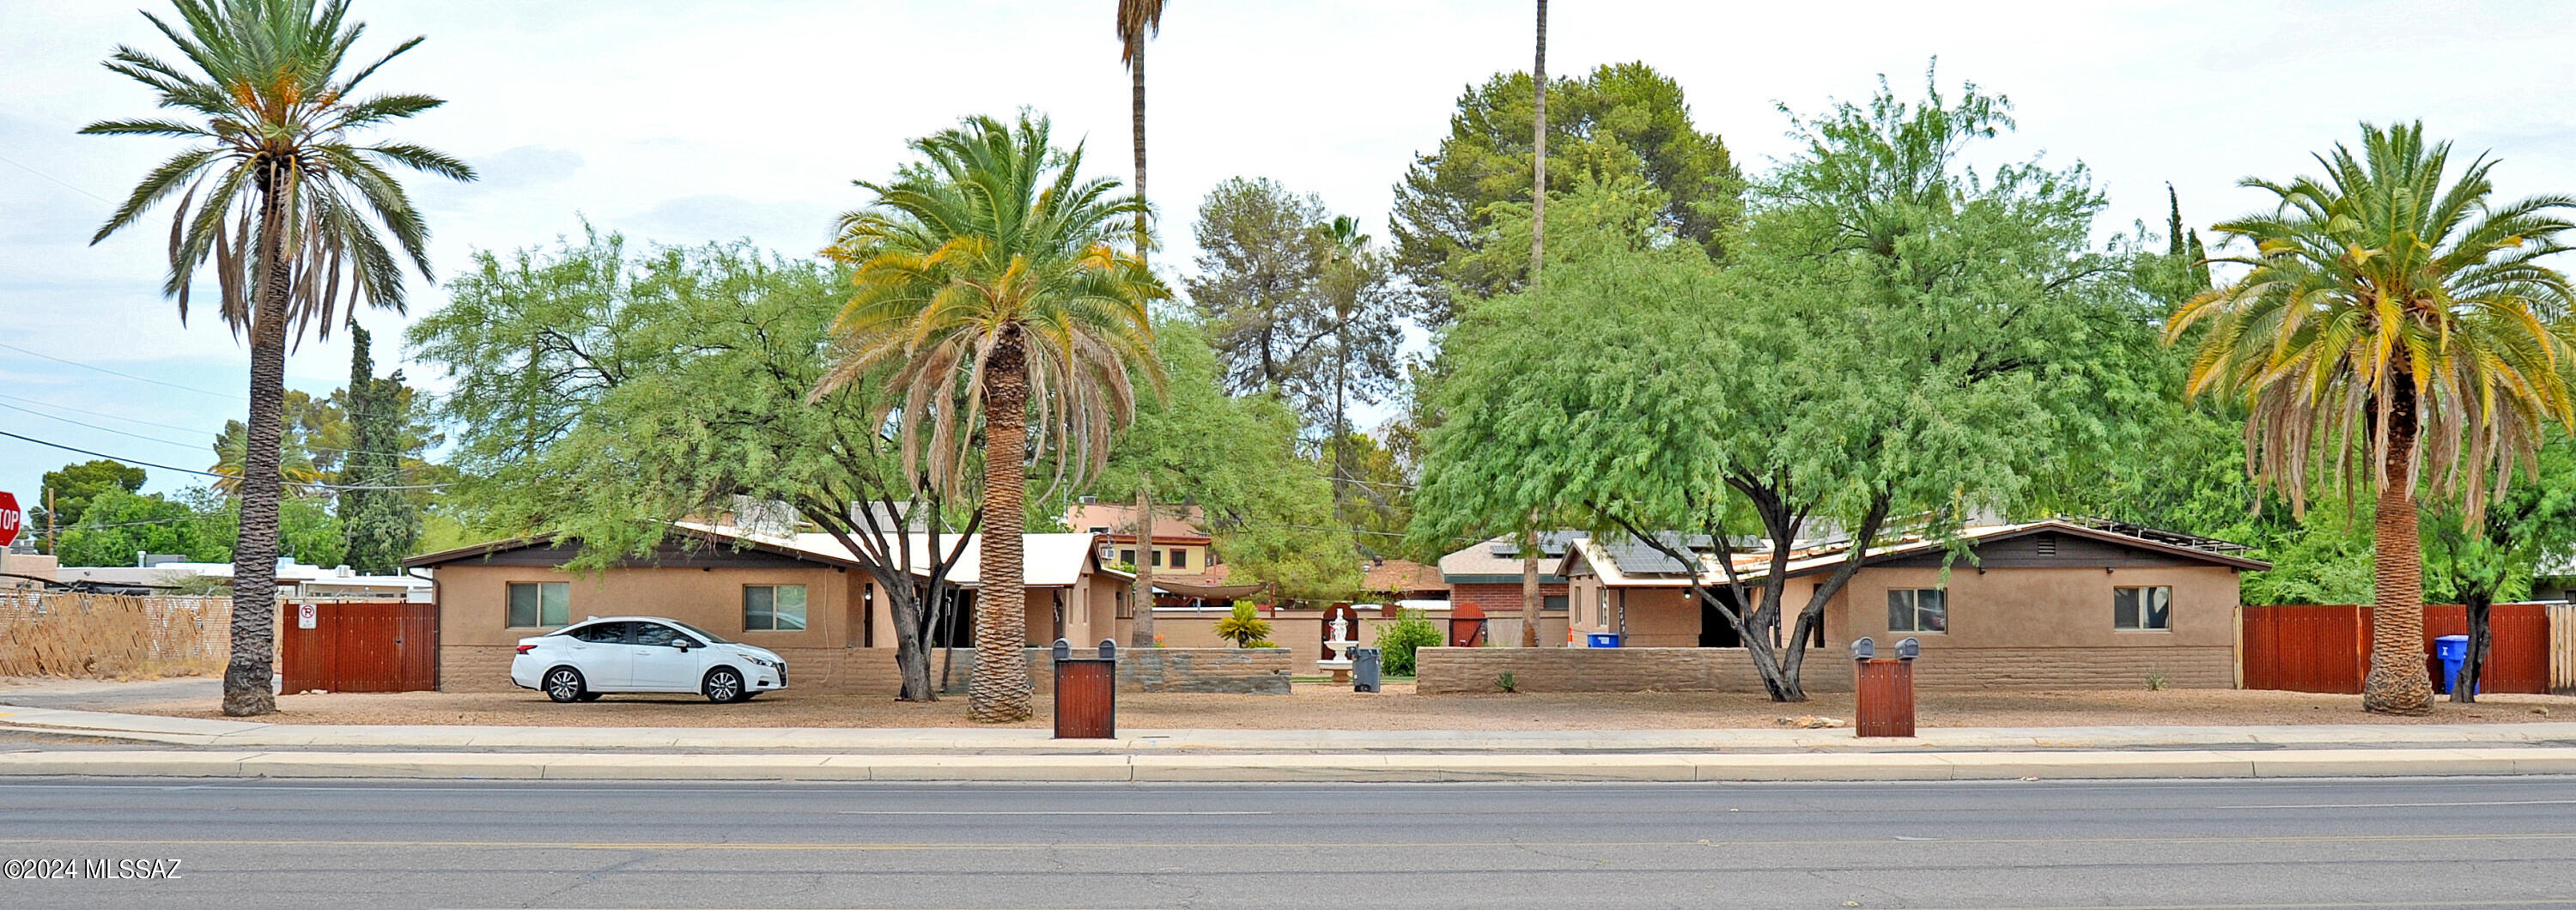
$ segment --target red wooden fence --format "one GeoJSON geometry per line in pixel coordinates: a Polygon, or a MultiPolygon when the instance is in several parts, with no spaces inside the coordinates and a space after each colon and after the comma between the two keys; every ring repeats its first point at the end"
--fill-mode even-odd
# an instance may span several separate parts
{"type": "MultiPolygon", "coordinates": [[[[2348,605],[2247,606],[2242,613],[2244,688],[2358,694],[2367,671],[2372,612],[2365,607],[2348,605]]],[[[2543,604],[2496,604],[2491,613],[2492,644],[2482,690],[2497,693],[2545,693],[2549,691],[2549,624],[2543,604]]],[[[2467,634],[2465,608],[2457,605],[2433,605],[2425,607],[2425,649],[2429,672],[2438,676],[2442,665],[2430,657],[2433,637],[2467,634]]]]}
{"type": "Polygon", "coordinates": [[[388,601],[345,601],[341,602],[288,602],[280,609],[280,669],[283,691],[390,692],[436,689],[437,682],[437,617],[435,604],[388,601]],[[300,610],[308,604],[316,609],[315,628],[301,628],[300,610]]]}

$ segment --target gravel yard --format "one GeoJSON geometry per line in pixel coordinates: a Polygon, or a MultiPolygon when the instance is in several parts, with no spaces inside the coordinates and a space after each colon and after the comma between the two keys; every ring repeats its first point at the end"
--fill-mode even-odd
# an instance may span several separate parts
{"type": "MultiPolygon", "coordinates": [[[[1418,695],[1402,685],[1372,696],[1322,684],[1300,684],[1287,696],[1126,693],[1118,696],[1122,728],[1270,729],[1458,729],[1527,730],[1770,727],[1785,718],[1820,717],[1850,720],[1851,695],[1821,695],[1804,704],[1776,704],[1760,696],[1701,693],[1418,695]]],[[[882,697],[789,693],[719,706],[695,697],[624,695],[589,703],[556,704],[533,692],[286,695],[281,698],[277,723],[714,727],[969,727],[963,695],[935,703],[903,703],[882,697]]],[[[1926,691],[1918,699],[1918,723],[1923,726],[2010,727],[2121,725],[2208,725],[2481,723],[2576,720],[2576,697],[2490,694],[2473,706],[2438,702],[2429,718],[2398,718],[2364,714],[2356,696],[2260,691],[2139,689],[2053,692],[1926,691]]],[[[219,717],[211,698],[123,704],[114,710],[192,717],[219,717]]],[[[1032,727],[1047,726],[1050,708],[1042,697],[1032,727]]]]}

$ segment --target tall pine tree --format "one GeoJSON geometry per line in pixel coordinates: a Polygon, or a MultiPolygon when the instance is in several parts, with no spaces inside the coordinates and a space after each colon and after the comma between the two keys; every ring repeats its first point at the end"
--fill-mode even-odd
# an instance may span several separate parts
{"type": "Polygon", "coordinates": [[[352,323],[353,360],[345,398],[351,438],[338,482],[345,487],[339,494],[339,513],[346,537],[348,565],[364,574],[390,575],[400,572],[400,563],[420,537],[421,524],[417,510],[401,491],[384,488],[399,486],[403,421],[400,371],[381,379],[373,375],[369,333],[352,323]]]}

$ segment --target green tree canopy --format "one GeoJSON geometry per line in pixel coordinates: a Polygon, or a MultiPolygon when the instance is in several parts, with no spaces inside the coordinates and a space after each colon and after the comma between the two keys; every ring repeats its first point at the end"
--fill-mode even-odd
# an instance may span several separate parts
{"type": "Polygon", "coordinates": [[[1443,383],[1414,529],[1423,540],[1566,515],[1667,548],[1663,532],[1713,534],[1756,528],[1769,543],[1769,570],[1757,588],[1730,577],[1735,609],[1704,585],[1696,592],[1736,626],[1776,699],[1803,699],[1797,677],[1807,638],[1856,560],[1827,578],[1784,636],[1783,571],[1792,547],[1805,536],[1842,536],[1856,555],[1889,526],[1941,535],[1973,510],[2008,504],[2038,464],[2113,441],[2118,406],[2154,389],[2131,375],[2154,348],[2120,251],[2093,248],[2089,226],[2103,204],[2079,167],[2056,172],[2027,162],[1976,173],[1960,162],[1961,147],[2006,125],[2003,99],[1969,90],[1953,105],[1935,89],[1923,103],[1903,102],[1884,89],[1866,106],[1846,104],[1798,125],[1807,149],[1762,182],[1744,241],[1722,268],[1701,247],[1638,237],[1636,191],[1595,180],[1562,209],[1587,216],[1562,228],[1550,205],[1551,249],[1545,288],[1477,303],[1451,338],[1454,375],[1443,383]]]}
{"type": "MultiPolygon", "coordinates": [[[[1530,203],[1533,182],[1535,90],[1528,72],[1501,73],[1461,95],[1447,135],[1435,152],[1418,157],[1397,189],[1392,224],[1396,267],[1422,296],[1422,315],[1435,327],[1456,319],[1460,294],[1471,300],[1517,288],[1528,268],[1526,231],[1520,236],[1520,257],[1469,257],[1490,246],[1491,206],[1499,202],[1530,203]]],[[[1655,216],[1670,232],[1715,256],[1741,212],[1738,171],[1722,139],[1695,127],[1679,84],[1643,63],[1603,65],[1584,77],[1551,79],[1548,95],[1548,169],[1562,186],[1574,175],[1638,177],[1663,195],[1664,203],[1655,216]]]]}
{"type": "Polygon", "coordinates": [[[444,368],[455,386],[440,412],[457,430],[456,460],[466,468],[450,495],[456,516],[493,536],[551,532],[583,542],[574,566],[593,569],[653,551],[670,533],[670,521],[733,511],[740,500],[787,503],[802,521],[834,536],[877,580],[895,620],[897,662],[906,699],[935,699],[925,648],[960,534],[972,532],[977,520],[925,493],[898,465],[883,408],[885,371],[871,372],[839,390],[808,398],[830,364],[828,326],[841,304],[841,273],[816,262],[781,259],[741,244],[631,251],[622,237],[592,233],[549,250],[478,256],[477,269],[453,283],[454,302],[410,330],[416,361],[444,368]],[[561,383],[528,382],[531,375],[561,377],[561,383]]]}
{"type": "Polygon", "coordinates": [[[1166,502],[1186,500],[1204,510],[1215,549],[1230,568],[1229,583],[1274,582],[1289,597],[1341,598],[1349,595],[1361,580],[1350,534],[1335,526],[1330,486],[1319,467],[1298,455],[1298,421],[1281,402],[1267,395],[1229,397],[1219,385],[1219,364],[1204,327],[1191,319],[1166,317],[1157,321],[1157,354],[1168,377],[1164,396],[1142,400],[1132,429],[1118,439],[1106,467],[1088,490],[1114,502],[1132,498],[1140,473],[1150,471],[1156,495],[1166,502]]]}
{"type": "Polygon", "coordinates": [[[58,525],[67,526],[80,522],[88,505],[94,498],[111,490],[120,490],[131,493],[140,489],[146,480],[146,470],[107,459],[95,459],[90,461],[68,464],[59,470],[43,474],[37,501],[28,505],[37,509],[53,508],[52,520],[58,525]]]}
{"type": "Polygon", "coordinates": [[[1200,207],[1196,227],[1198,272],[1184,281],[1192,304],[1209,328],[1224,369],[1224,386],[1236,394],[1273,393],[1297,412],[1314,438],[1324,439],[1348,404],[1373,404],[1394,388],[1400,372],[1402,302],[1393,290],[1391,265],[1348,218],[1334,218],[1317,195],[1295,193],[1269,179],[1231,178],[1212,189],[1200,207]]]}

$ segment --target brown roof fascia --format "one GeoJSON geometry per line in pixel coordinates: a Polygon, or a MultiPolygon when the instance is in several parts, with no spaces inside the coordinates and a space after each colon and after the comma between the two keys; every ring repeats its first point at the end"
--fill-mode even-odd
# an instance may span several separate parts
{"type": "MultiPolygon", "coordinates": [[[[669,529],[673,533],[727,546],[738,546],[802,561],[818,562],[845,568],[865,568],[862,564],[854,560],[773,544],[757,539],[692,528],[675,526],[669,529]]],[[[413,557],[401,562],[403,568],[428,568],[489,556],[507,551],[554,544],[558,541],[558,535],[545,534],[502,540],[413,557]]]]}
{"type": "MultiPolygon", "coordinates": [[[[2054,520],[2033,523],[2016,531],[1972,539],[1972,546],[2017,538],[2043,532],[2065,533],[2123,546],[2216,564],[2243,571],[2260,571],[2272,568],[2270,563],[2195,548],[2179,546],[2054,520]]],[[[1917,540],[1885,552],[1864,557],[1861,564],[1865,567],[1919,554],[1943,545],[1939,540],[1917,540]]],[[[1841,559],[1791,571],[1785,577],[1795,578],[1833,571],[1842,564],[1841,559]]],[[[1819,552],[1803,558],[1811,559],[1828,554],[1819,552]]]]}

